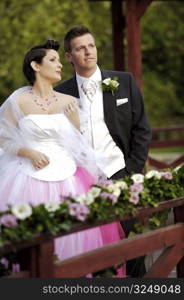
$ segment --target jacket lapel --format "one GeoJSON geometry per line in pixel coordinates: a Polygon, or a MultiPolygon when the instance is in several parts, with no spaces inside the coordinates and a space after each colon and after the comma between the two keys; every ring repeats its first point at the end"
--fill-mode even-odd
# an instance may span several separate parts
{"type": "MultiPolygon", "coordinates": [[[[103,98],[104,116],[105,122],[112,136],[116,134],[116,113],[116,106],[115,108],[116,103],[115,99],[111,92],[112,91],[103,91],[103,98]]],[[[101,70],[102,77],[102,81],[103,80],[107,78],[110,77],[109,72],[105,70],[101,70]]]]}
{"type": "Polygon", "coordinates": [[[74,97],[79,98],[79,94],[78,87],[76,79],[76,75],[74,75],[70,80],[70,82],[68,82],[68,93],[74,97]]]}

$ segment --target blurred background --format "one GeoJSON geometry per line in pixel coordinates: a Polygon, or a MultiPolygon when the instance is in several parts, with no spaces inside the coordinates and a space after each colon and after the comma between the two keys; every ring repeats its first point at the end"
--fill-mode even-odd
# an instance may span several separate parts
{"type": "MultiPolygon", "coordinates": [[[[48,38],[52,38],[58,40],[61,44],[60,53],[63,65],[63,81],[72,75],[73,71],[69,64],[65,60],[63,48],[63,37],[67,30],[71,27],[78,24],[83,24],[89,27],[95,35],[98,51],[98,63],[102,68],[113,69],[112,30],[110,1],[67,0],[44,0],[40,1],[36,0],[2,0],[0,4],[0,101],[1,104],[11,92],[16,89],[27,83],[22,74],[22,62],[25,54],[28,49],[36,44],[40,44],[48,38]]],[[[184,81],[183,71],[184,67],[184,3],[181,1],[153,1],[142,18],[141,25],[142,73],[143,80],[145,104],[149,119],[152,127],[158,127],[179,126],[183,125],[184,107],[184,95],[183,91],[184,81]]],[[[127,71],[126,65],[124,70],[127,71]]]]}
{"type": "MultiPolygon", "coordinates": [[[[151,4],[144,15],[141,19],[141,40],[143,92],[146,109],[150,124],[153,130],[153,138],[149,154],[147,169],[152,168],[162,169],[170,165],[175,167],[184,161],[184,44],[184,1],[169,0],[161,1],[154,0],[151,4]]],[[[26,52],[34,45],[43,43],[49,38],[57,40],[61,43],[60,54],[63,67],[62,80],[68,79],[73,73],[73,69],[67,62],[64,55],[63,46],[63,38],[65,34],[71,27],[79,24],[83,24],[90,28],[96,38],[96,43],[98,50],[98,63],[101,68],[106,69],[114,69],[113,57],[118,54],[113,53],[112,21],[111,10],[111,1],[65,0],[0,0],[0,105],[16,89],[27,84],[22,72],[22,63],[26,52]]],[[[127,60],[125,57],[125,67],[123,71],[128,71],[127,60]]],[[[127,40],[121,42],[127,47],[127,40]]],[[[127,54],[127,48],[125,52],[127,54]]]]}

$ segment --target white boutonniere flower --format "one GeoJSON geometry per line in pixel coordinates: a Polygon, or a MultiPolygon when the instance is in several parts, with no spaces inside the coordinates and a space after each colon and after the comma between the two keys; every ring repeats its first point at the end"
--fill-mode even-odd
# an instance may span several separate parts
{"type": "Polygon", "coordinates": [[[117,90],[119,85],[118,78],[118,77],[109,78],[111,77],[104,79],[102,82],[102,90],[105,91],[111,91],[113,96],[114,96],[115,91],[117,90]]]}

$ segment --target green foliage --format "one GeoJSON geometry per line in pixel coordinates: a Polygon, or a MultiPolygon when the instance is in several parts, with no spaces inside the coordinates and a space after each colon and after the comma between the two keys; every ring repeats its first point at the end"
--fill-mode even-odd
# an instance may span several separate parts
{"type": "MultiPolygon", "coordinates": [[[[0,103],[2,103],[12,91],[27,83],[22,73],[22,61],[27,50],[34,45],[44,42],[48,38],[53,38],[57,40],[61,43],[60,53],[63,66],[62,80],[69,78],[73,72],[72,66],[68,64],[64,56],[63,45],[63,38],[68,29],[77,24],[83,24],[89,27],[94,33],[98,50],[98,62],[101,67],[109,69],[113,69],[113,59],[112,46],[111,2],[107,1],[69,0],[65,1],[57,0],[45,0],[41,1],[31,0],[5,0],[0,2],[0,23],[1,33],[0,46],[1,50],[0,65],[0,79],[1,83],[0,96],[0,103]]],[[[184,60],[184,47],[182,42],[184,38],[184,26],[183,22],[184,12],[184,7],[180,1],[153,1],[146,12],[141,21],[142,27],[142,47],[143,69],[144,92],[146,108],[152,126],[182,125],[184,95],[183,94],[184,76],[183,78],[184,60]]]]}
{"type": "Polygon", "coordinates": [[[161,79],[156,72],[150,71],[145,72],[144,91],[144,95],[146,107],[147,112],[150,120],[153,127],[161,126],[165,127],[169,126],[170,127],[174,126],[176,123],[180,124],[181,121],[176,116],[173,116],[173,112],[177,110],[181,109],[177,96],[175,91],[176,87],[171,81],[167,81],[164,85],[161,79]]]}
{"type": "Polygon", "coordinates": [[[184,35],[184,26],[183,22],[184,14],[184,7],[181,3],[181,1],[154,1],[142,19],[142,46],[143,68],[144,90],[145,100],[149,118],[154,126],[181,124],[184,112],[183,102],[184,102],[183,88],[184,82],[183,74],[184,62],[184,47],[183,43],[184,35]]]}
{"type": "Polygon", "coordinates": [[[109,37],[111,30],[109,19],[110,19],[110,13],[109,9],[110,3],[100,2],[102,3],[91,3],[87,0],[81,0],[77,1],[69,0],[65,1],[57,0],[44,0],[39,2],[35,0],[22,0],[18,1],[14,0],[6,0],[0,2],[0,23],[1,33],[0,46],[1,50],[0,65],[0,78],[1,82],[0,99],[0,104],[6,99],[9,94],[19,87],[27,83],[22,73],[22,63],[26,51],[34,45],[42,43],[48,38],[52,38],[58,40],[61,44],[60,54],[63,65],[63,71],[62,75],[64,80],[73,74],[73,68],[68,64],[64,57],[63,44],[63,38],[66,32],[73,26],[79,24],[83,24],[89,27],[98,36],[97,43],[99,50],[99,60],[103,60],[102,57],[105,57],[106,64],[104,67],[112,60],[107,59],[107,53],[104,53],[104,45],[108,50],[111,46],[111,41],[109,37]],[[107,22],[103,22],[104,18],[107,18],[107,22]]]}
{"type": "Polygon", "coordinates": [[[123,265],[124,264],[120,264],[116,266],[113,266],[100,270],[96,272],[92,273],[93,278],[109,278],[109,277],[111,278],[116,277],[118,273],[118,269],[120,269],[123,265]]]}
{"type": "MultiPolygon", "coordinates": [[[[41,204],[33,207],[27,204],[23,207],[21,203],[15,204],[6,211],[0,212],[0,228],[1,232],[0,239],[0,248],[8,244],[12,243],[31,240],[40,234],[47,234],[53,236],[57,236],[70,230],[72,225],[82,221],[86,221],[90,224],[98,221],[109,222],[116,217],[122,218],[128,216],[135,217],[139,211],[140,207],[156,207],[158,203],[167,200],[184,196],[184,166],[176,170],[163,172],[159,172],[154,170],[148,171],[144,177],[142,174],[135,174],[131,176],[127,176],[124,180],[106,181],[101,182],[101,184],[95,185],[85,194],[77,197],[75,199],[70,197],[63,199],[61,203],[56,203],[52,202],[45,204],[41,204]],[[137,199],[132,197],[132,193],[136,194],[137,199]]],[[[147,221],[136,223],[135,228],[135,233],[131,232],[129,236],[130,237],[137,233],[145,232],[165,225],[167,220],[168,210],[162,212],[158,212],[149,218],[145,216],[147,221]]],[[[120,265],[107,268],[94,273],[92,277],[116,277],[118,268],[120,268],[120,265]]],[[[0,273],[6,274],[4,267],[0,265],[0,273]]]]}
{"type": "MultiPolygon", "coordinates": [[[[87,193],[74,199],[69,197],[59,204],[41,204],[37,206],[30,207],[29,205],[20,208],[16,205],[11,207],[5,212],[0,212],[1,233],[0,238],[0,247],[9,242],[18,242],[24,240],[30,240],[35,236],[41,233],[44,233],[56,236],[61,233],[70,230],[72,224],[77,222],[86,221],[93,223],[99,221],[109,222],[116,217],[131,216],[136,216],[139,207],[145,207],[149,206],[156,207],[159,202],[175,198],[184,196],[184,166],[177,171],[167,172],[149,171],[145,176],[141,175],[141,183],[139,174],[135,174],[127,177],[123,180],[108,181],[100,185],[93,186],[87,193]],[[15,224],[2,220],[10,216],[17,219],[15,224]],[[138,196],[136,202],[132,201],[132,192],[138,196]],[[29,208],[29,215],[26,213],[29,208]],[[21,212],[21,217],[19,212],[21,212]]],[[[151,217],[150,222],[154,225],[159,225],[164,222],[157,223],[156,217],[151,217]]]]}
{"type": "Polygon", "coordinates": [[[170,211],[171,210],[166,210],[158,212],[155,213],[144,222],[136,222],[134,225],[134,231],[131,231],[129,235],[128,236],[129,238],[135,236],[136,234],[149,232],[149,231],[157,229],[166,225],[167,223],[170,211]]]}
{"type": "Polygon", "coordinates": [[[90,27],[96,38],[96,43],[98,51],[98,61],[99,65],[105,69],[112,69],[113,67],[113,63],[112,42],[112,25],[111,18],[112,20],[111,13],[111,2],[109,1],[103,1],[95,2],[91,1],[93,2],[89,2],[90,14],[90,27]]]}

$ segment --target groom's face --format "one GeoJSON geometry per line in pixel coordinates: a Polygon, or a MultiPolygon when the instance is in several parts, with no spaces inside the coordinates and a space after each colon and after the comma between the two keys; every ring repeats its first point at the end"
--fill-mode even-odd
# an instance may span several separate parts
{"type": "Polygon", "coordinates": [[[82,75],[85,76],[85,73],[89,73],[89,72],[93,73],[96,69],[97,57],[97,51],[94,38],[91,34],[88,33],[81,36],[75,38],[71,40],[71,52],[66,53],[66,55],[68,59],[73,65],[77,73],[82,75]]]}

